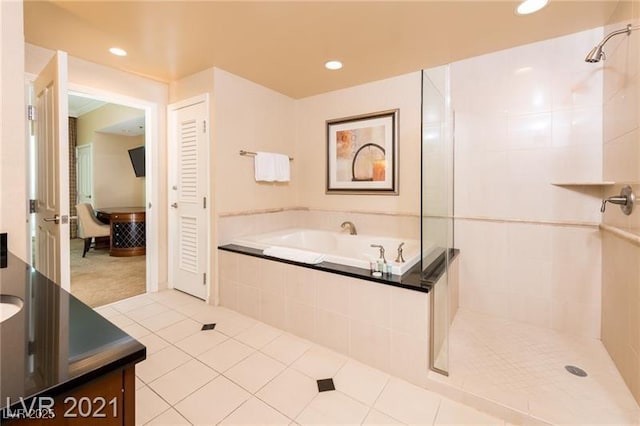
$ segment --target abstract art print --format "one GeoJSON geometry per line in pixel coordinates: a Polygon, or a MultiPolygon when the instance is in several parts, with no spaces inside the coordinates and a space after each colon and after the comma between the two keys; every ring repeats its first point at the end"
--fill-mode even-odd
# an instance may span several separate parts
{"type": "Polygon", "coordinates": [[[399,109],[391,110],[327,121],[327,193],[375,194],[398,195],[398,131],[399,109]]]}

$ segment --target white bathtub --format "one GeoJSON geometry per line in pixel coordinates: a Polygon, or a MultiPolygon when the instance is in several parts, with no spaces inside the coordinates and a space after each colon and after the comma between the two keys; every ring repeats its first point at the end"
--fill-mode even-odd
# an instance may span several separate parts
{"type": "Polygon", "coordinates": [[[351,235],[344,233],[308,229],[293,228],[268,233],[239,237],[230,243],[262,250],[273,246],[300,249],[324,254],[324,260],[328,262],[366,269],[370,269],[370,262],[379,258],[379,249],[369,246],[376,244],[384,246],[387,263],[392,265],[392,274],[401,275],[407,271],[420,260],[420,244],[418,240],[370,236],[372,235],[351,235]],[[405,263],[395,263],[398,246],[404,241],[403,252],[405,263]]]}

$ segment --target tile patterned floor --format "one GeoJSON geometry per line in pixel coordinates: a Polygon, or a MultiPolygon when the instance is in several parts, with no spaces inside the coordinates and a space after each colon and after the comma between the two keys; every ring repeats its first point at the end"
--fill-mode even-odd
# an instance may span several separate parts
{"type": "Polygon", "coordinates": [[[147,359],[136,367],[136,425],[223,424],[436,424],[505,425],[503,421],[396,378],[330,350],[222,307],[213,307],[177,291],[165,291],[140,296],[96,309],[99,313],[147,345],[147,359]],[[336,390],[319,392],[316,380],[333,378],[336,390]],[[216,323],[215,330],[200,330],[205,323],[216,323]]]}
{"type": "MultiPolygon", "coordinates": [[[[432,378],[507,406],[552,424],[613,424],[617,425],[640,424],[640,410],[600,340],[569,336],[547,329],[501,319],[460,309],[456,315],[450,330],[450,375],[447,379],[435,374],[432,378]],[[565,365],[575,365],[587,371],[588,376],[581,378],[570,374],[564,369],[565,365]]],[[[442,403],[438,414],[441,419],[448,418],[442,403]]]]}

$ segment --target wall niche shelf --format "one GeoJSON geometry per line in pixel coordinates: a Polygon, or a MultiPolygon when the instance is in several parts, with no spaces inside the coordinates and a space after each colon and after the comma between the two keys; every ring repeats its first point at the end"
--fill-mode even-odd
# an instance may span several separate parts
{"type": "Polygon", "coordinates": [[[568,187],[580,187],[578,186],[587,187],[601,187],[612,186],[616,184],[616,182],[611,181],[589,182],[586,181],[582,182],[552,182],[551,184],[555,186],[568,187]]]}

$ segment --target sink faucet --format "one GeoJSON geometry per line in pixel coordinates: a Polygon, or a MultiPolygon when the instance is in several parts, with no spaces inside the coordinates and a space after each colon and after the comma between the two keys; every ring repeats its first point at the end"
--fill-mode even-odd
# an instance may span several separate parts
{"type": "Polygon", "coordinates": [[[347,229],[348,227],[350,235],[357,235],[357,231],[355,226],[352,222],[348,221],[346,221],[341,224],[341,228],[343,229],[347,229]]]}

